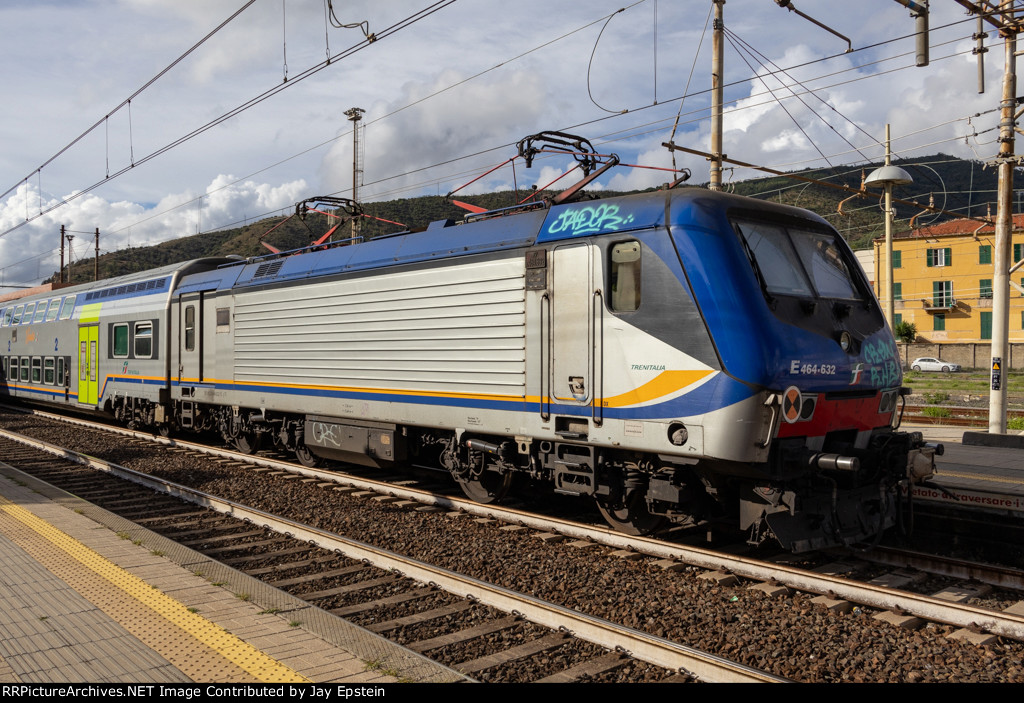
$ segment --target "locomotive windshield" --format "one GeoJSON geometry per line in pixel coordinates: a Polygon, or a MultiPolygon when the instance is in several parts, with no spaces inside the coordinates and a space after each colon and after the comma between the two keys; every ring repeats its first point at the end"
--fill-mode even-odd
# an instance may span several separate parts
{"type": "Polygon", "coordinates": [[[836,240],[837,234],[772,223],[739,220],[734,223],[753,266],[767,294],[842,299],[860,299],[862,296],[853,280],[849,266],[836,240]]]}

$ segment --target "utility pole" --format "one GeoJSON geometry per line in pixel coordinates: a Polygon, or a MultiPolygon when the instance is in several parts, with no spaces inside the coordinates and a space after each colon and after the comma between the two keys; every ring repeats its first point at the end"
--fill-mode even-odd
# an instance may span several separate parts
{"type": "Polygon", "coordinates": [[[59,281],[61,284],[65,283],[65,278],[64,263],[65,259],[64,255],[65,251],[65,237],[66,231],[64,225],[61,225],[60,234],[60,276],[59,281]]]}
{"type": "Polygon", "coordinates": [[[72,279],[71,270],[73,251],[72,246],[72,240],[74,239],[74,235],[66,234],[68,235],[64,235],[67,242],[68,248],[68,266],[67,281],[69,284],[72,283],[72,279]]]}
{"type": "Polygon", "coordinates": [[[996,159],[998,167],[997,206],[995,234],[990,381],[989,434],[1005,434],[1007,427],[1007,381],[1004,371],[1009,365],[1009,273],[1012,262],[1013,200],[1014,170],[1017,160],[1015,153],[1016,63],[1016,37],[1019,27],[1013,13],[1013,0],[1002,0],[1000,5],[1005,64],[1000,109],[999,155],[996,159]]]}
{"type": "Polygon", "coordinates": [[[720,190],[722,182],[723,158],[722,147],[723,115],[723,92],[724,78],[723,71],[724,59],[723,42],[724,31],[723,8],[726,0],[712,0],[714,7],[714,12],[712,42],[712,80],[711,113],[710,177],[709,186],[710,190],[720,190]]]}
{"type": "Polygon", "coordinates": [[[94,268],[94,281],[99,281],[99,231],[98,226],[95,230],[95,245],[94,268]]]}
{"type": "MultiPolygon", "coordinates": [[[[352,191],[352,201],[358,203],[358,185],[362,175],[361,141],[360,136],[359,123],[365,110],[357,107],[352,107],[344,113],[353,124],[353,168],[352,191]]],[[[358,222],[359,218],[353,218],[351,225],[351,235],[354,239],[358,233],[358,222]]]]}

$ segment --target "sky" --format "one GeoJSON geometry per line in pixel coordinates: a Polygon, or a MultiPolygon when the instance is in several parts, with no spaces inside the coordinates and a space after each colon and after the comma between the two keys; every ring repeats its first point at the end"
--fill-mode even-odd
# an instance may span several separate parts
{"type": "MultiPolygon", "coordinates": [[[[516,154],[516,141],[541,131],[562,131],[588,138],[600,153],[617,153],[625,164],[692,169],[691,183],[707,182],[707,160],[663,149],[665,140],[703,151],[710,150],[711,0],[516,0],[333,0],[338,29],[327,22],[324,0],[48,0],[7,0],[0,5],[0,56],[4,99],[0,114],[0,222],[0,293],[40,282],[58,269],[61,224],[72,233],[72,260],[92,257],[93,231],[99,227],[101,252],[138,247],[283,214],[305,197],[352,195],[352,124],[343,113],[354,106],[363,109],[361,202],[448,193],[516,154]]],[[[840,38],[770,0],[728,0],[723,7],[726,32],[724,150],[728,157],[783,170],[832,165],[840,172],[883,157],[885,125],[891,123],[893,153],[911,159],[942,153],[983,162],[995,156],[1004,49],[989,28],[985,93],[979,94],[974,20],[954,0],[931,0],[931,65],[914,67],[914,19],[895,0],[795,0],[793,6],[851,40],[852,53],[840,38]]],[[[572,165],[567,156],[538,157],[532,169],[504,167],[461,190],[462,194],[547,184],[572,165]]],[[[617,190],[648,187],[672,180],[668,170],[619,168],[593,186],[617,190]]],[[[726,183],[760,176],[750,169],[729,169],[726,183]]],[[[906,198],[935,189],[931,182],[907,187],[906,198]]]]}

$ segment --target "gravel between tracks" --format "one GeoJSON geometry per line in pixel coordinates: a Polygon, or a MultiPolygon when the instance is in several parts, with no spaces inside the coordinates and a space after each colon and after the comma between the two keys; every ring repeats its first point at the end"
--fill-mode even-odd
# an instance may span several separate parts
{"type": "MultiPolygon", "coordinates": [[[[607,548],[582,550],[541,542],[526,533],[506,533],[468,519],[409,512],[392,506],[355,498],[297,481],[277,480],[248,470],[215,465],[208,460],[162,448],[146,449],[118,439],[25,416],[3,413],[0,422],[4,427],[259,508],[570,607],[784,676],[807,682],[1024,682],[1024,644],[1009,641],[982,647],[947,639],[952,627],[932,624],[919,631],[905,631],[873,620],[868,612],[859,608],[848,614],[833,613],[811,603],[811,596],[800,593],[781,599],[739,587],[724,587],[697,578],[697,571],[665,572],[642,560],[630,561],[609,557],[607,548]]],[[[552,657],[572,657],[573,653],[559,653],[552,657]]]]}

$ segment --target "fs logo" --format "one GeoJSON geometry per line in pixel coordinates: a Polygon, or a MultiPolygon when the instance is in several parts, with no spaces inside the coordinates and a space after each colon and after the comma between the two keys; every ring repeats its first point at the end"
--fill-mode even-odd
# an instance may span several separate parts
{"type": "Polygon", "coordinates": [[[863,373],[865,364],[863,363],[858,363],[854,365],[851,371],[851,379],[849,385],[854,385],[860,382],[862,374],[863,373]]]}

